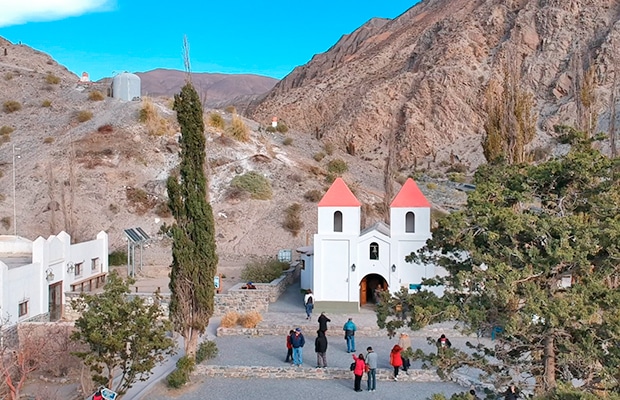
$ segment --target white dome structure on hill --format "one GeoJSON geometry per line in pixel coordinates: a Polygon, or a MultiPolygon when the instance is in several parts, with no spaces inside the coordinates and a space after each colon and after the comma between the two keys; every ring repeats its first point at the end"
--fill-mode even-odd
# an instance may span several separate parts
{"type": "Polygon", "coordinates": [[[126,72],[123,72],[113,77],[112,84],[112,97],[118,99],[125,101],[139,101],[141,97],[141,78],[134,74],[126,72]]]}

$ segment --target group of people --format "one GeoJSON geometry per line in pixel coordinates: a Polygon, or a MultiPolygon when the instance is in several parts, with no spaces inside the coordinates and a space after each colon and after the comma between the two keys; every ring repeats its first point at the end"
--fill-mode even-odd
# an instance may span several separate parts
{"type": "MultiPolygon", "coordinates": [[[[293,330],[290,330],[286,340],[287,354],[284,362],[290,363],[295,366],[301,366],[303,361],[303,348],[305,344],[305,339],[299,327],[293,330]]],[[[325,368],[327,365],[327,357],[326,355],[328,344],[327,338],[325,332],[328,330],[327,323],[332,321],[322,312],[318,319],[319,327],[315,341],[315,351],[317,355],[317,368],[325,368]]]]}

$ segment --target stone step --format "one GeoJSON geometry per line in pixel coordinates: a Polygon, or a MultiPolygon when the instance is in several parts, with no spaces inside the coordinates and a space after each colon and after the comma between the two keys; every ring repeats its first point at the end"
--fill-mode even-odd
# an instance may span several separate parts
{"type": "MultiPolygon", "coordinates": [[[[205,365],[198,365],[193,373],[194,376],[207,377],[248,378],[281,379],[354,379],[353,372],[347,369],[327,367],[328,368],[316,368],[308,366],[297,367],[288,365],[283,367],[255,366],[227,366],[205,365]]],[[[426,369],[409,369],[406,373],[401,371],[398,376],[398,382],[443,382],[434,370],[426,369]]],[[[377,381],[393,381],[392,374],[393,370],[378,367],[376,377],[377,381]]],[[[365,373],[362,379],[364,382],[367,378],[365,373]]]]}

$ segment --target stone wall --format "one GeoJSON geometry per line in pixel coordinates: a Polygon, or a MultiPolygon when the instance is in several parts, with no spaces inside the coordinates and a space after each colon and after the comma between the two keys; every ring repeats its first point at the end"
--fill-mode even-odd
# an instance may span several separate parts
{"type": "Polygon", "coordinates": [[[284,271],[281,277],[269,283],[255,283],[256,289],[242,289],[245,284],[241,283],[234,286],[226,293],[215,294],[214,303],[214,316],[221,316],[229,312],[236,312],[242,314],[254,311],[261,313],[267,312],[269,303],[275,302],[286,289],[291,284],[299,277],[301,270],[299,263],[294,263],[288,270],[284,271]]]}

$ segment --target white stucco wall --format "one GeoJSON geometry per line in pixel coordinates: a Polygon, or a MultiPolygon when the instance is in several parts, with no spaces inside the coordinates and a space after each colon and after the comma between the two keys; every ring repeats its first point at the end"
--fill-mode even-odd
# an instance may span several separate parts
{"type": "Polygon", "coordinates": [[[348,235],[352,235],[359,236],[360,232],[360,207],[318,207],[318,234],[328,234],[334,232],[334,215],[336,211],[341,211],[343,215],[342,228],[342,232],[339,234],[348,235]]]}
{"type": "Polygon", "coordinates": [[[315,301],[351,301],[351,293],[347,288],[350,277],[352,260],[350,254],[351,238],[332,238],[315,241],[314,258],[315,256],[315,263],[320,263],[321,269],[315,269],[314,285],[315,301]],[[321,243],[318,247],[316,243],[321,243]]]}
{"type": "Polygon", "coordinates": [[[412,234],[416,238],[425,240],[431,237],[431,211],[429,207],[418,207],[406,208],[396,207],[390,209],[390,219],[391,237],[397,239],[402,235],[411,236],[412,234]],[[414,232],[412,233],[406,233],[406,212],[413,212],[415,217],[414,232]]]}

